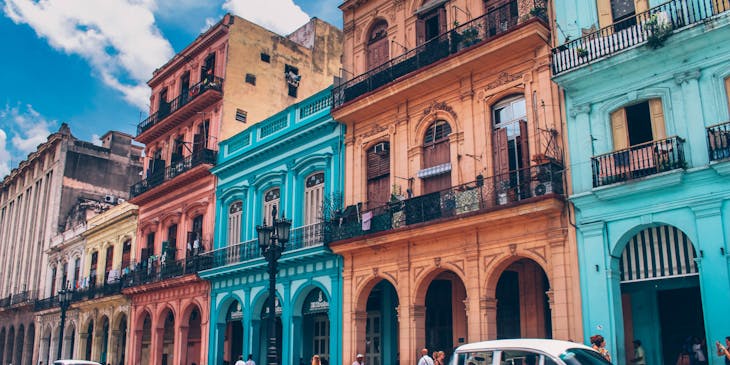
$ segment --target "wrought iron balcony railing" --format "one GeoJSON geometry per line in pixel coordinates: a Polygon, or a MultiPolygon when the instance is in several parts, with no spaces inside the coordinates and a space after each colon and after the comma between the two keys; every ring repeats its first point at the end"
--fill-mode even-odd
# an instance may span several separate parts
{"type": "Polygon", "coordinates": [[[153,283],[170,279],[196,273],[203,269],[204,259],[204,253],[199,254],[177,260],[163,260],[159,257],[152,260],[146,260],[134,265],[135,269],[121,279],[122,287],[132,287],[140,285],[153,283]]]}
{"type": "MultiPolygon", "coordinates": [[[[257,239],[255,239],[213,250],[201,255],[202,265],[202,270],[211,269],[248,261],[263,257],[261,254],[257,239]]],[[[290,233],[290,238],[286,245],[284,253],[303,248],[318,246],[323,244],[323,223],[316,223],[292,229],[290,233]]]]}
{"type": "Polygon", "coordinates": [[[660,44],[672,31],[688,26],[700,23],[719,14],[730,10],[730,2],[723,0],[672,0],[631,17],[624,19],[578,39],[566,43],[557,47],[552,50],[553,66],[553,71],[555,75],[562,73],[600,59],[608,57],[619,52],[647,42],[660,44]]]}
{"type": "Polygon", "coordinates": [[[35,292],[33,291],[25,291],[11,295],[11,305],[14,305],[27,302],[31,302],[31,301],[35,300],[35,292]]]}
{"type": "Polygon", "coordinates": [[[716,161],[730,159],[730,122],[718,124],[707,128],[707,132],[709,155],[710,161],[716,161]]]}
{"type": "Polygon", "coordinates": [[[187,90],[183,92],[170,102],[162,103],[159,108],[158,111],[152,114],[137,126],[137,136],[148,130],[166,118],[204,93],[209,90],[222,91],[223,78],[217,77],[213,77],[211,78],[207,78],[194,85],[187,90]]]}
{"type": "Polygon", "coordinates": [[[37,311],[45,310],[60,306],[60,304],[59,297],[57,295],[50,297],[36,300],[34,306],[34,310],[37,311]]]}
{"type": "MultiPolygon", "coordinates": [[[[335,217],[325,224],[325,242],[332,242],[408,226],[414,224],[461,216],[465,214],[490,210],[531,198],[551,194],[563,195],[563,168],[558,162],[550,162],[486,178],[479,177],[476,181],[453,187],[448,189],[403,200],[394,200],[388,204],[358,214],[335,217]]],[[[346,209],[345,211],[355,212],[355,210],[346,209]]]]}
{"type": "Polygon", "coordinates": [[[675,136],[669,138],[640,144],[624,149],[597,156],[592,157],[593,179],[593,186],[598,187],[640,178],[676,169],[682,168],[686,166],[683,148],[683,139],[675,136]]]}
{"type": "Polygon", "coordinates": [[[135,184],[130,187],[130,196],[133,198],[142,194],[151,189],[188,171],[201,164],[208,164],[215,165],[216,161],[217,152],[209,149],[203,149],[193,153],[193,154],[184,158],[173,162],[161,172],[153,174],[147,178],[135,184]]]}
{"type": "Polygon", "coordinates": [[[516,14],[517,0],[513,0],[481,16],[436,37],[415,48],[408,51],[334,88],[332,92],[335,109],[345,103],[355,99],[364,94],[386,85],[403,76],[448,57],[464,49],[489,41],[494,38],[511,31],[523,23],[534,18],[538,18],[547,21],[543,7],[538,6],[529,14],[525,14],[523,20],[516,14]]]}

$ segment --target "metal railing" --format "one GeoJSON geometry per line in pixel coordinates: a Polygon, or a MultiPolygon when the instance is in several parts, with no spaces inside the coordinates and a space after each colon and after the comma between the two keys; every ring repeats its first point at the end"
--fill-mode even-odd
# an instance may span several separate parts
{"type": "Polygon", "coordinates": [[[730,2],[726,0],[672,0],[631,17],[627,18],[587,35],[559,46],[552,50],[553,66],[553,71],[556,75],[609,56],[624,50],[648,42],[652,45],[655,41],[659,45],[675,30],[702,22],[716,15],[730,10],[730,2]]]}
{"type": "Polygon", "coordinates": [[[45,310],[60,306],[60,301],[58,295],[57,295],[50,297],[36,300],[34,304],[34,310],[37,311],[45,310]]]}
{"type": "Polygon", "coordinates": [[[27,302],[32,301],[35,299],[35,292],[33,291],[25,291],[11,295],[11,305],[14,305],[27,302]]]}
{"type": "Polygon", "coordinates": [[[135,265],[135,269],[128,274],[122,277],[121,282],[122,287],[130,287],[157,282],[196,273],[203,269],[205,261],[204,253],[177,260],[162,260],[159,258],[152,260],[143,261],[135,265]]]}
{"type": "Polygon", "coordinates": [[[730,122],[727,122],[719,124],[713,126],[707,127],[708,149],[710,161],[717,161],[730,158],[730,122]]]}
{"type": "Polygon", "coordinates": [[[563,168],[561,164],[552,161],[507,173],[484,178],[480,176],[476,181],[453,187],[448,189],[403,200],[396,199],[384,206],[380,206],[355,215],[335,217],[325,224],[324,238],[327,243],[394,229],[420,223],[460,216],[466,214],[494,209],[527,199],[552,194],[563,195],[563,168]]]}
{"type": "Polygon", "coordinates": [[[10,295],[6,297],[1,299],[0,300],[0,308],[5,308],[10,306],[11,304],[11,297],[10,295]]]}
{"type": "Polygon", "coordinates": [[[215,165],[216,162],[217,152],[209,149],[202,149],[195,152],[191,155],[176,161],[172,161],[170,165],[166,167],[164,171],[152,175],[145,179],[138,182],[130,187],[130,196],[133,198],[140,195],[153,188],[184,173],[201,164],[208,164],[215,165]]]}
{"type": "Polygon", "coordinates": [[[219,77],[211,77],[203,80],[189,88],[188,90],[183,92],[170,102],[162,103],[159,108],[158,111],[152,114],[137,126],[137,136],[148,130],[166,118],[204,93],[208,90],[222,91],[223,78],[219,77]]]}
{"type": "MultiPolygon", "coordinates": [[[[383,64],[373,68],[336,87],[332,91],[334,106],[336,108],[367,93],[392,82],[398,78],[448,57],[462,50],[488,41],[502,34],[510,32],[521,24],[534,18],[538,18],[547,22],[544,11],[532,11],[521,20],[520,16],[515,14],[518,2],[514,0],[490,11],[483,15],[436,37],[413,49],[407,51],[403,54],[391,59],[383,64]]],[[[533,9],[544,9],[543,7],[533,9]]]]}
{"type": "Polygon", "coordinates": [[[598,187],[645,177],[663,172],[685,167],[686,165],[683,148],[684,139],[675,136],[669,138],[635,145],[628,148],[592,157],[593,181],[593,187],[598,187]]]}
{"type": "MultiPolygon", "coordinates": [[[[261,258],[262,257],[257,239],[247,241],[214,250],[201,254],[201,270],[205,270],[235,264],[261,258]]],[[[323,245],[323,223],[316,223],[292,229],[290,233],[290,238],[284,251],[284,256],[288,252],[298,249],[323,245]]]]}

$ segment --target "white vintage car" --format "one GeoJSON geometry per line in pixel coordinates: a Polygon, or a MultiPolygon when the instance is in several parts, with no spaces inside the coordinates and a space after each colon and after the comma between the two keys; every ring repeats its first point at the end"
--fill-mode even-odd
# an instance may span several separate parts
{"type": "Polygon", "coordinates": [[[458,346],[451,358],[449,365],[612,365],[596,351],[590,347],[580,344],[566,341],[539,339],[510,339],[479,342],[458,346]]]}
{"type": "Polygon", "coordinates": [[[57,360],[53,362],[53,365],[101,365],[100,363],[91,361],[83,360],[73,360],[69,359],[67,360],[57,360]]]}

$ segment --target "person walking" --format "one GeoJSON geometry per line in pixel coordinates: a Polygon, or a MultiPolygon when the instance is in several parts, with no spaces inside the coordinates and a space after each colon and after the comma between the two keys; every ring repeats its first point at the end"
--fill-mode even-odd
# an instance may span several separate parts
{"type": "Polygon", "coordinates": [[[693,343],[692,347],[693,357],[695,361],[696,364],[701,365],[705,365],[707,364],[707,360],[703,346],[702,341],[697,337],[695,337],[693,343]]]}
{"type": "Polygon", "coordinates": [[[311,365],[321,365],[321,363],[320,356],[316,354],[314,356],[313,354],[311,361],[311,365]]]}
{"type": "Polygon", "coordinates": [[[245,365],[245,362],[243,361],[243,357],[241,354],[238,359],[235,363],[234,365],[245,365]]]}
{"type": "Polygon", "coordinates": [[[611,357],[608,351],[605,347],[606,347],[606,342],[603,336],[601,335],[593,335],[595,336],[591,336],[590,341],[592,346],[594,350],[598,351],[607,361],[611,362],[611,357]]]}
{"type": "Polygon", "coordinates": [[[634,352],[634,356],[632,360],[630,361],[634,364],[639,365],[646,365],[646,358],[645,351],[640,340],[636,339],[633,342],[634,352]]]}
{"type": "Polygon", "coordinates": [[[351,365],[363,365],[364,363],[364,358],[363,354],[357,354],[356,359],[356,361],[351,365]]]}
{"type": "Polygon", "coordinates": [[[246,363],[245,361],[245,365],[256,365],[256,364],[253,359],[253,355],[251,354],[249,354],[246,363]]]}
{"type": "Polygon", "coordinates": [[[730,351],[727,349],[730,348],[730,335],[725,338],[726,345],[721,345],[720,341],[716,341],[717,355],[724,358],[724,361],[725,365],[730,365],[730,351]]]}
{"type": "Polygon", "coordinates": [[[424,347],[421,351],[422,357],[418,360],[418,365],[434,365],[434,361],[428,354],[428,349],[424,347]]]}

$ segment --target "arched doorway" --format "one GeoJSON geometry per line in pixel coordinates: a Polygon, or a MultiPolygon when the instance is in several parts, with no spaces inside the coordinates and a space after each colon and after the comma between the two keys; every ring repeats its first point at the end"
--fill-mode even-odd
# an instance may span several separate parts
{"type": "Polygon", "coordinates": [[[433,279],[425,281],[429,286],[420,290],[416,301],[416,305],[424,305],[425,309],[424,321],[422,325],[424,337],[419,337],[423,342],[417,343],[417,347],[425,347],[432,351],[445,351],[448,357],[455,347],[466,342],[467,334],[467,316],[464,302],[466,298],[466,288],[459,276],[451,271],[443,271],[434,275],[433,279]]]}
{"type": "Polygon", "coordinates": [[[235,300],[231,303],[230,303],[226,312],[225,323],[225,336],[218,338],[223,341],[223,359],[224,363],[234,364],[239,357],[243,355],[243,316],[243,309],[241,303],[237,300],[235,300]]]}
{"type": "Polygon", "coordinates": [[[15,346],[14,351],[14,355],[12,363],[18,364],[22,364],[23,356],[23,347],[25,335],[24,325],[21,324],[18,330],[16,335],[14,344],[15,346]]]}
{"type": "Polygon", "coordinates": [[[378,19],[373,24],[368,32],[367,47],[367,56],[368,70],[370,70],[377,66],[381,65],[389,60],[389,53],[388,24],[384,19],[378,19]]]}
{"type": "Polygon", "coordinates": [[[93,346],[94,340],[93,342],[94,332],[94,324],[93,320],[90,320],[86,328],[86,334],[82,337],[85,337],[84,352],[84,359],[90,361],[91,359],[93,346]]]}
{"type": "Polygon", "coordinates": [[[12,363],[13,360],[14,362],[13,352],[14,354],[15,333],[15,329],[12,325],[8,332],[7,342],[5,344],[5,350],[7,359],[6,363],[12,363]]]}
{"type": "Polygon", "coordinates": [[[74,349],[75,348],[76,330],[74,323],[70,323],[64,331],[64,339],[62,351],[62,358],[75,358],[74,349]]]}
{"type": "Polygon", "coordinates": [[[147,312],[145,312],[142,323],[141,335],[139,340],[140,346],[139,350],[140,352],[139,357],[140,363],[145,364],[151,363],[151,359],[152,329],[152,322],[151,315],[147,312]]]}
{"type": "Polygon", "coordinates": [[[34,323],[30,323],[28,327],[25,343],[24,354],[24,365],[32,365],[32,360],[35,347],[35,327],[34,323]]]}
{"type": "Polygon", "coordinates": [[[552,338],[552,330],[551,313],[548,294],[550,287],[548,277],[540,265],[530,259],[523,258],[513,262],[501,273],[495,289],[496,307],[496,326],[498,339],[521,338],[552,338]]]}
{"type": "Polygon", "coordinates": [[[704,318],[699,281],[699,272],[695,261],[697,254],[691,241],[685,233],[673,226],[665,225],[643,229],[628,240],[619,258],[614,258],[618,263],[624,332],[624,345],[627,350],[627,357],[631,357],[632,340],[640,339],[647,350],[647,363],[668,363],[675,360],[679,352],[692,337],[705,338],[704,318]]]}
{"type": "Polygon", "coordinates": [[[113,332],[112,341],[112,356],[113,364],[125,364],[126,356],[127,325],[127,318],[126,314],[122,314],[118,317],[115,328],[113,332]]]}
{"type": "Polygon", "coordinates": [[[368,295],[365,306],[366,316],[365,329],[364,333],[358,333],[356,352],[364,352],[366,364],[377,365],[397,364],[399,345],[399,332],[397,314],[399,303],[398,295],[394,286],[386,280],[380,280],[372,289],[368,295]]]}
{"type": "Polygon", "coordinates": [[[302,319],[301,330],[302,358],[309,359],[316,354],[323,360],[330,361],[330,331],[329,306],[330,300],[320,288],[316,288],[309,291],[301,307],[302,319]]]}
{"type": "Polygon", "coordinates": [[[108,354],[108,348],[110,333],[110,325],[109,320],[107,316],[103,316],[101,320],[100,319],[101,326],[99,329],[101,332],[99,336],[98,351],[99,363],[106,364],[109,357],[108,354]]]}
{"type": "Polygon", "coordinates": [[[202,363],[201,357],[202,333],[202,318],[200,310],[196,305],[190,312],[187,323],[187,340],[185,344],[186,346],[183,350],[186,356],[187,357],[181,361],[184,363],[202,363]]]}
{"type": "MultiPolygon", "coordinates": [[[[267,359],[267,350],[269,338],[269,312],[268,299],[262,309],[260,315],[260,359],[267,359]]],[[[275,315],[276,313],[275,329],[277,363],[281,363],[282,355],[282,346],[283,328],[281,318],[282,310],[279,298],[275,297],[275,315]]]]}
{"type": "Polygon", "coordinates": [[[160,351],[158,356],[161,356],[161,365],[170,365],[175,364],[174,360],[175,338],[174,333],[175,319],[174,315],[169,308],[162,313],[160,318],[165,319],[163,320],[162,337],[160,343],[160,351]]]}
{"type": "Polygon", "coordinates": [[[5,328],[1,328],[3,329],[0,329],[0,364],[4,364],[3,359],[4,361],[5,352],[5,348],[6,332],[5,328]]]}

